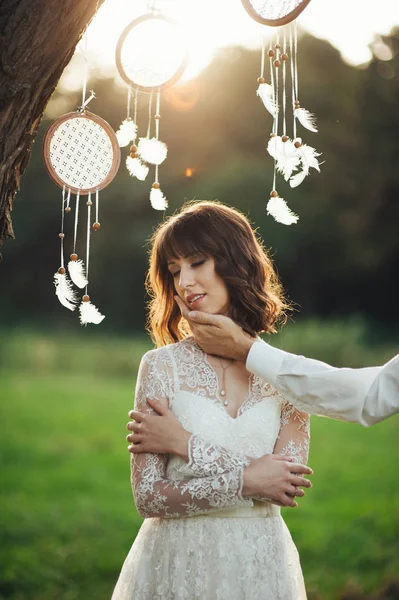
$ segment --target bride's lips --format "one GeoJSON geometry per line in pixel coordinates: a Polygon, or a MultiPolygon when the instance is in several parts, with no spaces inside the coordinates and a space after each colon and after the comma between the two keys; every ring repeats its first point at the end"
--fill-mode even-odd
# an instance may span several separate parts
{"type": "Polygon", "coordinates": [[[186,298],[186,302],[190,309],[193,308],[197,308],[200,303],[204,298],[207,295],[205,294],[191,294],[186,298]],[[196,296],[200,296],[199,298],[193,301],[192,301],[196,296]]]}

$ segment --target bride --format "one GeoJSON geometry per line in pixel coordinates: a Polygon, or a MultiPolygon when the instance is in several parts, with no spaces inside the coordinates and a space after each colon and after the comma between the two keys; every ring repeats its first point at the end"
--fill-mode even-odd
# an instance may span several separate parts
{"type": "Polygon", "coordinates": [[[111,600],[304,600],[306,595],[297,551],[280,513],[280,506],[297,506],[295,496],[304,496],[302,488],[312,486],[304,476],[313,473],[306,465],[309,445],[309,416],[296,409],[268,384],[246,371],[245,364],[205,354],[195,342],[174,299],[175,293],[193,310],[229,315],[253,339],[261,332],[273,332],[286,307],[281,288],[269,257],[244,216],[236,210],[216,202],[196,202],[188,205],[161,224],[153,236],[147,285],[151,296],[149,326],[157,348],[145,354],[141,360],[136,389],[134,419],[128,439],[132,441],[131,480],[137,510],[145,519],[124,564],[111,600]]]}

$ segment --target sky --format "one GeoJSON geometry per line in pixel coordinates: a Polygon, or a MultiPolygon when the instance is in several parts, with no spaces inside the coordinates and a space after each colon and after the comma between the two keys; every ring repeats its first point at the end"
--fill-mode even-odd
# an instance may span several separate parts
{"type": "MultiPolygon", "coordinates": [[[[87,51],[89,73],[109,75],[115,72],[115,49],[119,36],[128,23],[138,16],[147,12],[148,6],[155,3],[156,7],[182,24],[188,41],[189,49],[189,64],[184,79],[194,78],[210,61],[215,51],[226,46],[239,45],[249,48],[260,48],[262,36],[267,35],[270,29],[253,21],[243,8],[240,0],[144,0],[105,0],[89,28],[85,41],[78,46],[75,59],[65,73],[60,86],[77,89],[82,86],[82,74],[84,70],[83,53],[85,47],[87,51]]],[[[399,25],[399,0],[366,0],[312,0],[297,20],[300,27],[317,37],[329,40],[339,50],[346,61],[354,65],[364,65],[371,57],[369,46],[376,35],[389,33],[393,26],[399,25]]],[[[381,59],[388,60],[390,56],[386,48],[380,45],[381,59]]]]}

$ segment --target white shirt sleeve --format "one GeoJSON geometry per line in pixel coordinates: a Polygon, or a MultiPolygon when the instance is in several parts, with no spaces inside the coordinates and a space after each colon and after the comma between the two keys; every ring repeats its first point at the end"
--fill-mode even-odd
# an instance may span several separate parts
{"type": "Polygon", "coordinates": [[[274,386],[301,411],[347,421],[357,422],[367,427],[385,419],[399,411],[399,354],[383,366],[356,369],[344,368],[336,368],[322,362],[293,354],[275,348],[259,340],[251,346],[246,365],[248,370],[274,386]]]}

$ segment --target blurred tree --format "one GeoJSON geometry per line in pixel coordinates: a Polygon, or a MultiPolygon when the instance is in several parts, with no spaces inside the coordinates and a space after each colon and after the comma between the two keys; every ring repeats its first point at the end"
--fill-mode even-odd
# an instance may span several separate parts
{"type": "Polygon", "coordinates": [[[14,236],[10,215],[13,198],[20,185],[20,179],[29,161],[32,141],[35,137],[45,108],[86,27],[103,0],[58,0],[54,2],[50,0],[2,0],[0,7],[0,129],[2,133],[0,143],[0,245],[5,238],[14,236]]]}

